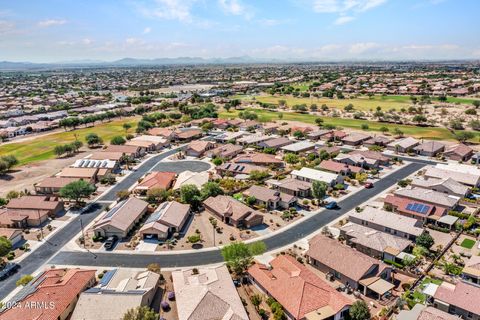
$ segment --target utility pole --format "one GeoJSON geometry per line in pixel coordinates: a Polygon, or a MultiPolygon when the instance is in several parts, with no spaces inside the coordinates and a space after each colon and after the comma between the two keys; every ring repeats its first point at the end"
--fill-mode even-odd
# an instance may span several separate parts
{"type": "Polygon", "coordinates": [[[45,239],[44,238],[43,229],[43,224],[40,218],[40,211],[41,210],[37,209],[38,219],[40,224],[41,240],[45,239]]]}

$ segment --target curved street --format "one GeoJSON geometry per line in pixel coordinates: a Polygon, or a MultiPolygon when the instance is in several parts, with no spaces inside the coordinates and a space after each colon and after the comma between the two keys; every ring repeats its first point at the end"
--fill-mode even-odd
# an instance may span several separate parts
{"type": "MultiPolygon", "coordinates": [[[[144,174],[150,171],[170,171],[181,172],[187,170],[199,172],[208,169],[208,164],[200,161],[184,161],[158,162],[183,149],[185,147],[178,147],[152,157],[143,162],[136,171],[134,171],[100,197],[90,205],[88,210],[77,216],[32,252],[19,263],[21,267],[18,273],[1,282],[0,299],[4,298],[16,287],[15,283],[23,274],[32,274],[46,263],[60,265],[136,267],[144,267],[151,263],[158,263],[163,267],[180,267],[210,264],[223,261],[219,249],[201,250],[197,252],[188,252],[174,251],[157,255],[150,254],[102,253],[95,253],[80,251],[60,251],[73,237],[81,232],[81,222],[85,226],[92,222],[104,209],[108,204],[116,200],[116,195],[118,191],[127,189],[137,182],[144,174]]],[[[340,210],[327,210],[309,217],[297,224],[287,229],[276,232],[264,240],[268,251],[280,248],[290,244],[318,230],[327,224],[395,184],[399,180],[404,178],[432,162],[427,160],[404,158],[404,160],[413,162],[378,181],[373,189],[364,189],[339,202],[340,210]]]]}

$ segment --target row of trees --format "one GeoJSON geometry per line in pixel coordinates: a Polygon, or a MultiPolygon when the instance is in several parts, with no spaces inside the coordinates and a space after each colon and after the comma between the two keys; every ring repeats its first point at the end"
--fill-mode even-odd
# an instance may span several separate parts
{"type": "Polygon", "coordinates": [[[65,155],[69,156],[73,154],[78,152],[79,150],[83,145],[84,144],[80,141],[77,140],[73,142],[68,144],[60,145],[54,147],[54,153],[59,157],[65,155]]]}

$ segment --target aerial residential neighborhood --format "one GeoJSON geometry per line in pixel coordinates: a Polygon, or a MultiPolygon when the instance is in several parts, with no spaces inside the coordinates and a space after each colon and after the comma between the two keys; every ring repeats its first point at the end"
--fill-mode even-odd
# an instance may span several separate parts
{"type": "Polygon", "coordinates": [[[316,0],[269,1],[236,0],[32,1],[5,1],[0,10],[0,320],[480,320],[480,26],[478,1],[316,0]]]}

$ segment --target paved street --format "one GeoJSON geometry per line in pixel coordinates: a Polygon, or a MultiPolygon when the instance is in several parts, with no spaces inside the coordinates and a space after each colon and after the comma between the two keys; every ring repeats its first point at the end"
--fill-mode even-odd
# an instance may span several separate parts
{"type": "MultiPolygon", "coordinates": [[[[180,267],[202,265],[221,262],[222,258],[219,250],[213,250],[211,251],[201,251],[193,253],[181,253],[181,251],[173,251],[169,254],[156,255],[150,254],[99,253],[94,255],[84,252],[61,252],[50,261],[51,264],[68,265],[100,266],[137,267],[141,268],[151,263],[157,263],[164,267],[180,267]]],[[[426,164],[414,162],[375,183],[375,187],[371,189],[363,189],[339,202],[340,209],[336,210],[326,210],[318,214],[314,214],[300,223],[290,228],[275,234],[264,240],[268,250],[274,250],[290,244],[320,229],[332,221],[392,186],[402,179],[422,168],[426,164]]]]}
{"type": "MultiPolygon", "coordinates": [[[[97,202],[91,205],[89,210],[71,220],[68,224],[58,231],[50,238],[32,252],[24,259],[19,263],[21,268],[17,274],[1,282],[0,283],[0,300],[15,288],[15,283],[22,275],[33,273],[50,259],[66,244],[77,234],[81,231],[80,218],[85,227],[96,218],[110,202],[116,200],[116,192],[127,189],[152,168],[160,170],[163,169],[156,163],[179,151],[182,147],[179,147],[154,156],[143,163],[139,168],[124,179],[99,198],[97,202]]],[[[194,171],[202,171],[207,164],[191,161],[190,163],[189,170],[194,171]]],[[[172,164],[181,164],[180,167],[185,168],[182,162],[172,162],[172,164]]]]}

